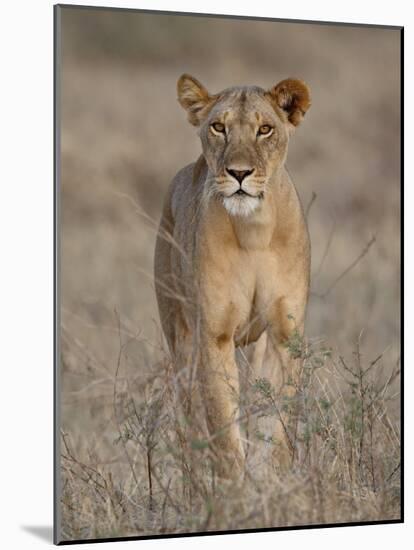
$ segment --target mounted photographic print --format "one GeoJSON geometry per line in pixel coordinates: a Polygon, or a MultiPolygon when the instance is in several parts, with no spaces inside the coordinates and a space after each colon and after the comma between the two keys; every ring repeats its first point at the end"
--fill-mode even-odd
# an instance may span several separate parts
{"type": "Polygon", "coordinates": [[[402,522],[401,407],[401,371],[402,28],[61,5],[55,11],[55,543],[67,543],[395,522],[402,522]]]}

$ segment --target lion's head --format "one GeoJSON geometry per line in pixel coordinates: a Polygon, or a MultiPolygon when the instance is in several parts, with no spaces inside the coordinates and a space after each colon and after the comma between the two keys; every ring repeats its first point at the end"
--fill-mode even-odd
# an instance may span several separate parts
{"type": "Polygon", "coordinates": [[[177,86],[179,102],[186,111],[190,122],[198,127],[204,156],[212,176],[207,183],[207,190],[210,195],[220,198],[230,215],[247,216],[257,209],[267,192],[272,174],[283,165],[286,157],[289,137],[294,127],[299,124],[310,105],[310,93],[306,83],[296,79],[286,79],[267,91],[259,87],[254,86],[232,87],[212,96],[203,85],[190,75],[185,74],[180,77],[177,86]]]}

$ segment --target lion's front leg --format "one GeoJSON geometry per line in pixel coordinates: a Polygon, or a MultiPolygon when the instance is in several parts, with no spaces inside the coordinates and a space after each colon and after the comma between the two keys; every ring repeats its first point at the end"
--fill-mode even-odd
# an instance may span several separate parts
{"type": "Polygon", "coordinates": [[[300,357],[294,349],[296,340],[299,345],[303,336],[305,305],[304,301],[295,303],[286,299],[279,299],[275,305],[273,318],[269,331],[267,361],[272,361],[275,371],[273,380],[275,389],[274,400],[274,406],[276,414],[276,423],[273,436],[275,443],[274,457],[278,469],[286,470],[292,465],[296,451],[296,443],[298,416],[300,379],[302,363],[300,357]]]}
{"type": "Polygon", "coordinates": [[[202,342],[200,373],[200,390],[203,396],[208,427],[210,434],[211,447],[216,458],[216,471],[220,477],[236,479],[242,475],[244,468],[244,453],[240,435],[240,431],[238,419],[239,409],[239,381],[238,370],[236,362],[233,338],[226,334],[214,335],[205,335],[202,342]]]}

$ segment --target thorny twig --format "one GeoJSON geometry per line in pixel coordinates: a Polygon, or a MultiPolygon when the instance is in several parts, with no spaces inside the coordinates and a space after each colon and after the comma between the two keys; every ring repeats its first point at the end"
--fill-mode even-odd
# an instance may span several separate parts
{"type": "Polygon", "coordinates": [[[368,252],[371,247],[376,241],[376,237],[373,236],[355,260],[332,282],[325,292],[320,294],[312,292],[312,294],[320,298],[324,299],[347,274],[357,265],[368,252]]]}

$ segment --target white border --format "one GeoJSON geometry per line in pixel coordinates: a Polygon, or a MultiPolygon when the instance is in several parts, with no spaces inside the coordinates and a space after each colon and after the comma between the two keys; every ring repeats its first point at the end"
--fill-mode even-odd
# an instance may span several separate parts
{"type": "MultiPolygon", "coordinates": [[[[53,2],[48,0],[21,0],[2,4],[1,17],[1,111],[0,134],[2,138],[0,212],[1,289],[0,302],[1,335],[0,364],[2,370],[0,399],[2,427],[1,434],[1,544],[9,550],[49,544],[23,528],[29,526],[51,526],[52,518],[52,178],[52,52],[53,2]]],[[[329,3],[319,0],[276,3],[265,0],[255,0],[254,8],[235,0],[188,1],[183,0],[91,1],[86,4],[175,11],[249,15],[267,17],[382,24],[405,26],[406,80],[405,98],[414,97],[412,70],[413,46],[412,30],[414,21],[409,2],[403,0],[368,2],[353,0],[329,3]]],[[[413,460],[413,447],[410,430],[406,428],[406,525],[398,525],[255,534],[121,543],[106,543],[105,549],[127,544],[141,547],[200,548],[213,545],[217,548],[245,548],[258,543],[265,549],[275,547],[332,549],[373,547],[388,550],[392,546],[408,547],[406,542],[414,537],[410,494],[414,490],[409,467],[413,460]]],[[[413,206],[413,167],[407,154],[406,171],[406,281],[413,279],[413,265],[409,252],[410,237],[414,235],[414,218],[408,209],[413,206]]],[[[414,325],[409,309],[414,310],[413,294],[408,283],[406,295],[406,342],[410,342],[410,327],[414,325]]],[[[412,385],[412,350],[406,345],[405,368],[406,396],[412,385]]],[[[410,129],[413,115],[412,101],[406,100],[406,128],[410,129]]],[[[407,398],[405,426],[411,427],[413,418],[413,408],[407,398]]],[[[406,139],[406,151],[413,150],[409,130],[406,139]]]]}

